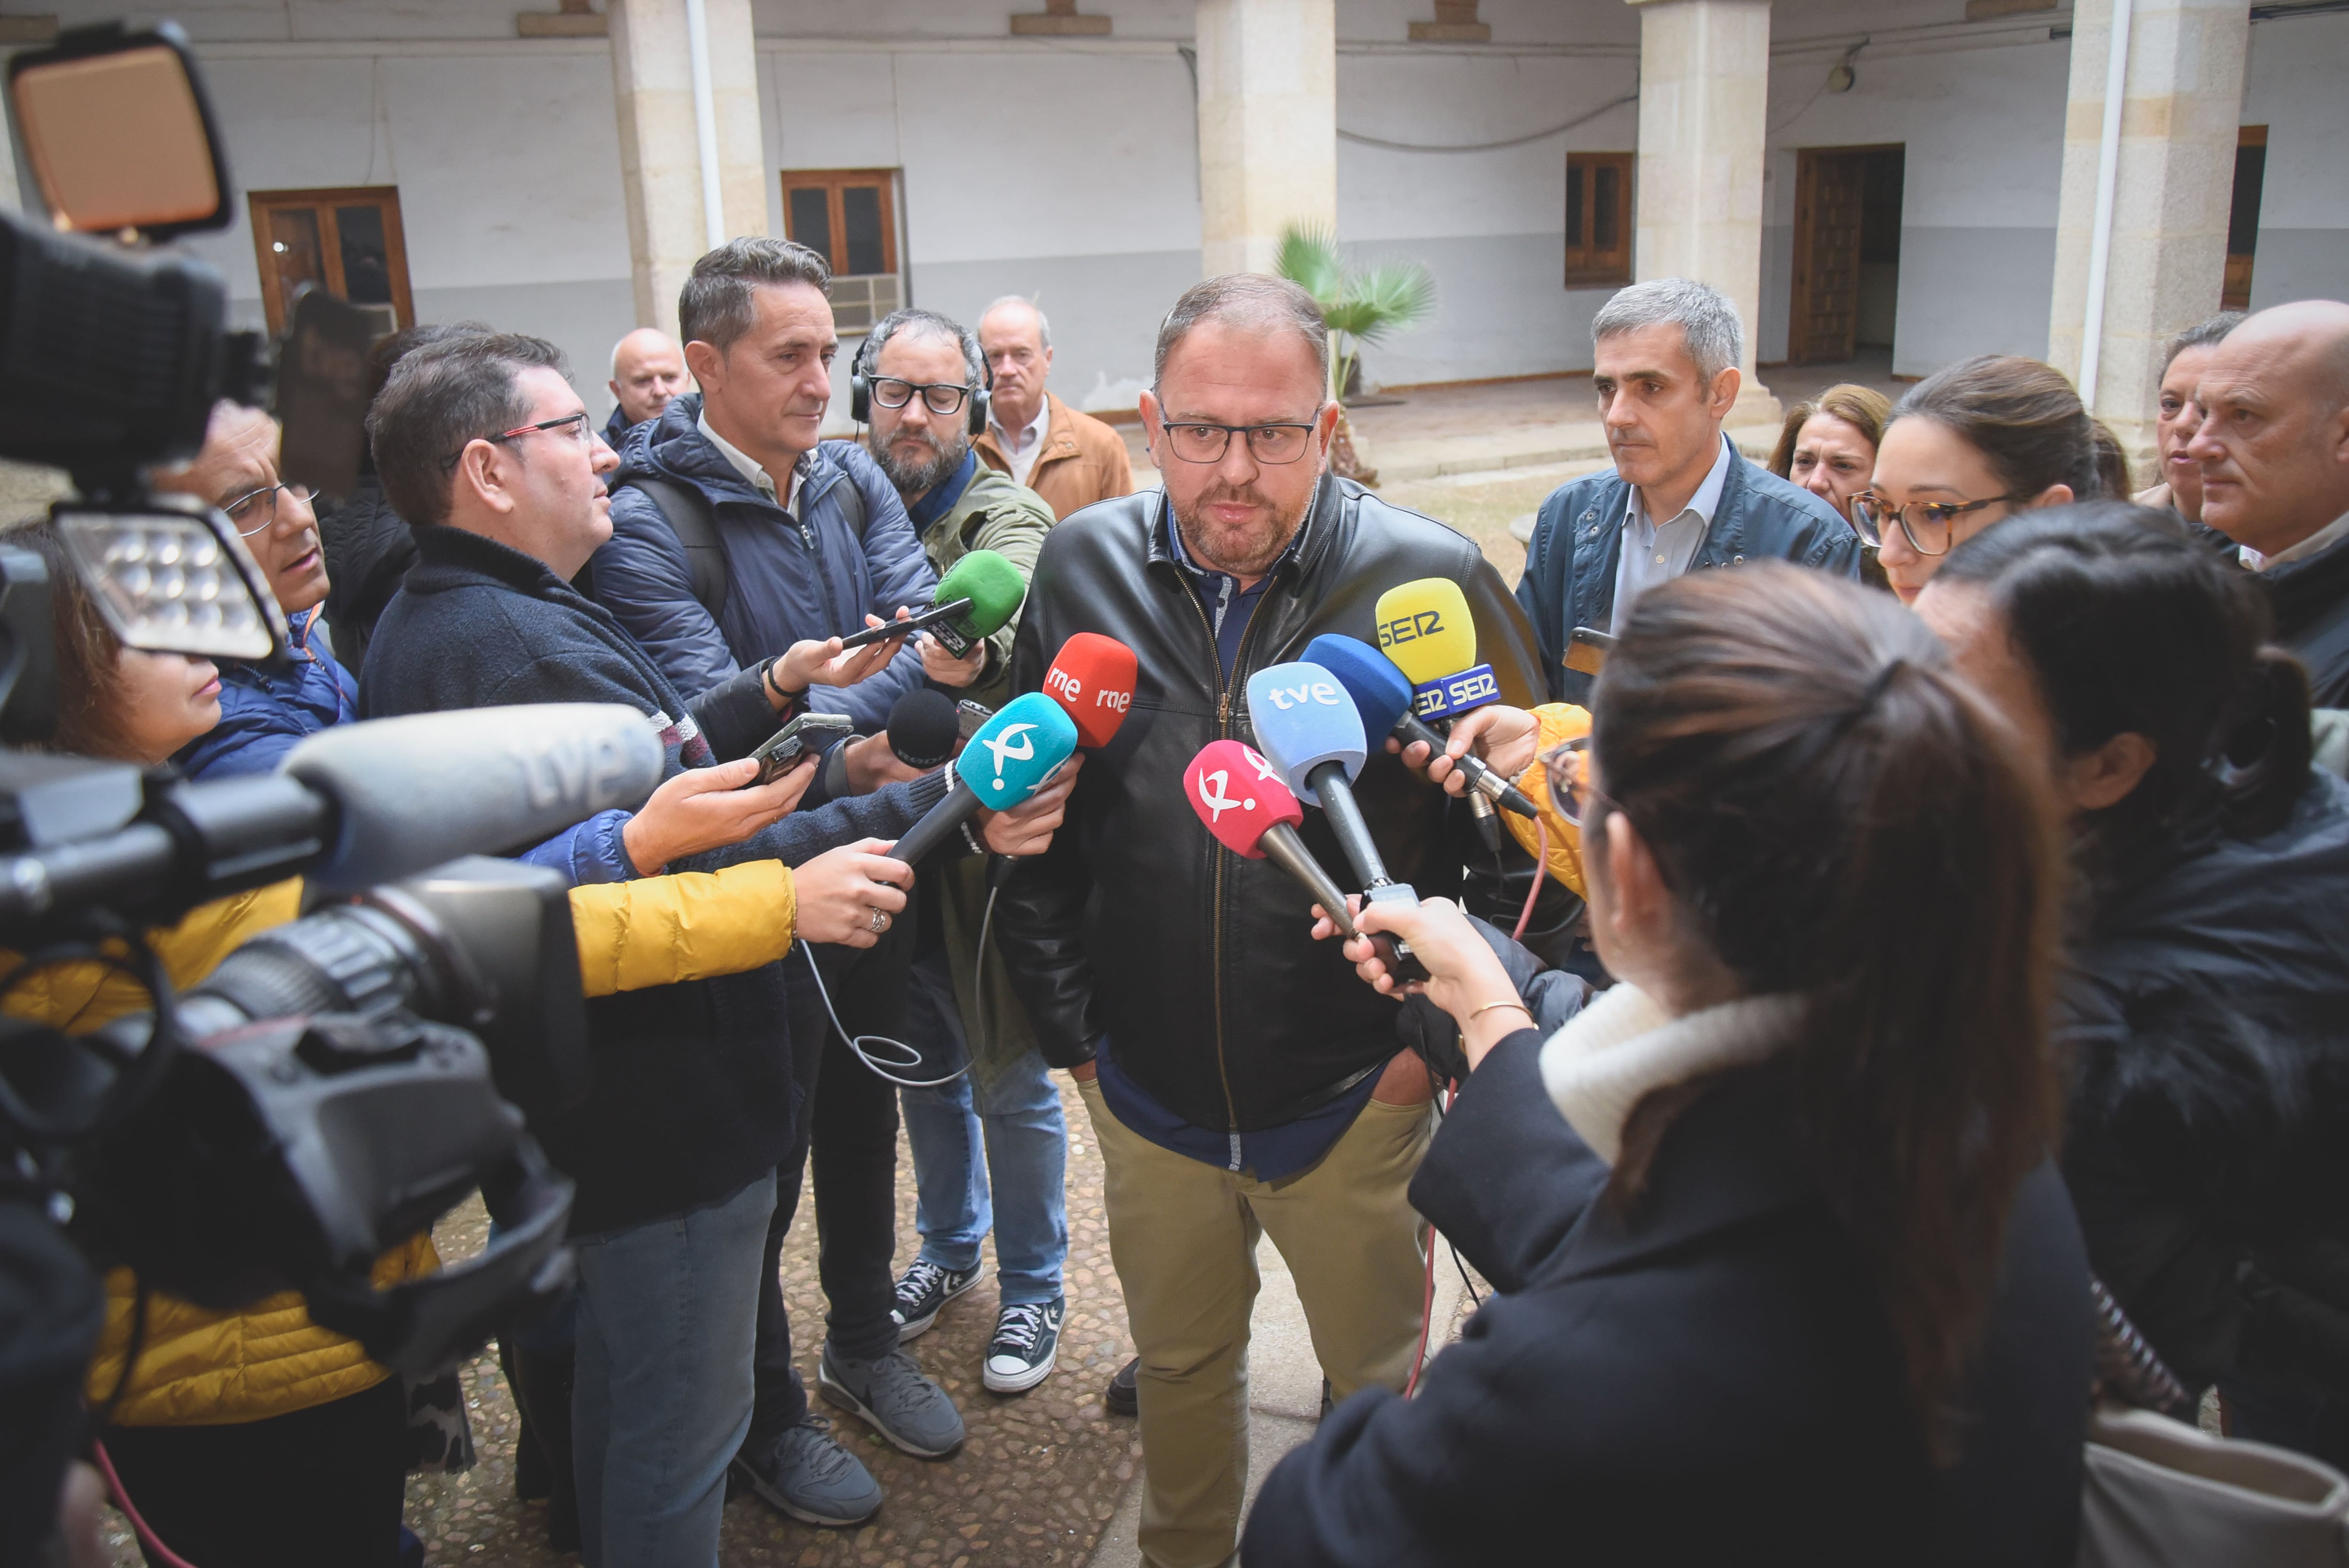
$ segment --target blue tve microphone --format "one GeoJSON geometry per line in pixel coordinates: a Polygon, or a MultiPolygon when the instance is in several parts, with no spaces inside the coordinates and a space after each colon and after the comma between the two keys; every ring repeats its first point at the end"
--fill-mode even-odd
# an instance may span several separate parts
{"type": "MultiPolygon", "coordinates": [[[[1314,663],[1296,662],[1260,669],[1247,684],[1248,708],[1261,753],[1278,769],[1294,794],[1322,808],[1349,862],[1361,882],[1365,901],[1418,903],[1414,889],[1390,878],[1353,795],[1351,782],[1365,762],[1367,748],[1361,717],[1343,686],[1330,671],[1314,663]]],[[[1396,948],[1404,966],[1396,972],[1398,980],[1425,979],[1426,973],[1400,941],[1396,948]]]]}
{"type": "Polygon", "coordinates": [[[892,858],[912,865],[932,851],[981,807],[1000,811],[1021,804],[1050,782],[1075,751],[1078,738],[1075,724],[1061,706],[1041,693],[1028,693],[1005,705],[974,733],[953,765],[957,779],[947,799],[932,809],[889,851],[892,858]]]}
{"type": "MultiPolygon", "coordinates": [[[[1413,711],[1413,687],[1392,660],[1360,639],[1327,633],[1313,639],[1304,650],[1305,662],[1321,665],[1345,686],[1362,718],[1367,734],[1391,734],[1405,744],[1425,743],[1433,754],[1442,754],[1447,739],[1413,711]]],[[[1529,819],[1537,814],[1532,801],[1472,752],[1454,760],[1472,789],[1492,801],[1529,819]]]]}

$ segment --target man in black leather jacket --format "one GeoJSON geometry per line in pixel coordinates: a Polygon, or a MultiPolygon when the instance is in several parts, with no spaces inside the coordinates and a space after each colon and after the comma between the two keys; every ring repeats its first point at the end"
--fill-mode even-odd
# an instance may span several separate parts
{"type": "MultiPolygon", "coordinates": [[[[1463,586],[1505,702],[1525,705],[1543,695],[1531,629],[1495,569],[1459,534],[1321,472],[1337,411],[1326,399],[1328,345],[1317,305],[1295,285],[1253,275],[1214,279],[1186,293],[1160,331],[1156,384],[1142,410],[1166,489],[1094,504],[1060,524],[1037,563],[1012,665],[1015,689],[1034,691],[1061,642],[1079,631],[1116,637],[1138,655],[1140,682],[1124,724],[1079,779],[1053,851],[1013,873],[995,914],[999,941],[1047,1060],[1078,1077],[1107,1169],[1106,1208],[1135,1345],[1147,1484],[1139,1540],[1145,1561],[1168,1568],[1220,1563],[1233,1552],[1247,1469],[1245,1359],[1258,1230],[1269,1231],[1291,1268],[1333,1396],[1405,1381],[1420,1326],[1423,1256],[1405,1191],[1428,1136],[1429,1073],[1417,1057],[1397,1051],[1394,1005],[1358,983],[1334,946],[1309,939],[1309,895],[1272,862],[1233,855],[1201,828],[1182,797],[1185,767],[1212,739],[1255,740],[1244,696],[1250,673],[1291,659],[1321,632],[1373,639],[1376,599],[1396,584],[1438,575],[1463,586]]],[[[1426,895],[1460,895],[1466,866],[1493,869],[1461,806],[1378,747],[1355,789],[1392,874],[1426,895]]],[[[1316,858],[1340,875],[1345,863],[1319,811],[1301,830],[1316,858]]]]}

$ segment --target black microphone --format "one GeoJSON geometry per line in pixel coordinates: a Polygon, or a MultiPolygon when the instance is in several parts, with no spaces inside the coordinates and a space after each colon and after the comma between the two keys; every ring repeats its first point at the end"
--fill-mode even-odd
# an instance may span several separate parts
{"type": "Polygon", "coordinates": [[[907,692],[895,702],[887,717],[886,731],[892,754],[910,767],[926,770],[951,760],[961,732],[956,702],[935,689],[921,687],[907,692]]]}

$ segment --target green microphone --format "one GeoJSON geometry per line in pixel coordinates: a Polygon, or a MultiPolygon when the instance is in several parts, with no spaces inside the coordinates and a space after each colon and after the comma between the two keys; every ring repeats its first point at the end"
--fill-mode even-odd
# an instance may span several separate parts
{"type": "Polygon", "coordinates": [[[908,618],[865,629],[843,638],[843,647],[856,647],[926,628],[956,657],[965,656],[977,643],[1002,627],[1021,608],[1027,587],[1017,569],[1001,553],[978,549],[962,556],[941,580],[929,606],[908,618]]]}

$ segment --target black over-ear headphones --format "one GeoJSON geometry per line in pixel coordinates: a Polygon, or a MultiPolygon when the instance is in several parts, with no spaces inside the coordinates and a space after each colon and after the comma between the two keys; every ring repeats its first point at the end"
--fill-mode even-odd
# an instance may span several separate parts
{"type": "MultiPolygon", "coordinates": [[[[986,433],[991,410],[992,366],[970,329],[953,324],[965,355],[966,367],[974,356],[980,364],[985,385],[967,394],[966,405],[968,409],[967,430],[973,438],[986,433]]],[[[894,313],[865,336],[853,362],[850,380],[852,421],[864,426],[871,424],[871,400],[872,360],[883,337],[882,328],[889,326],[897,313],[894,313]]]]}

